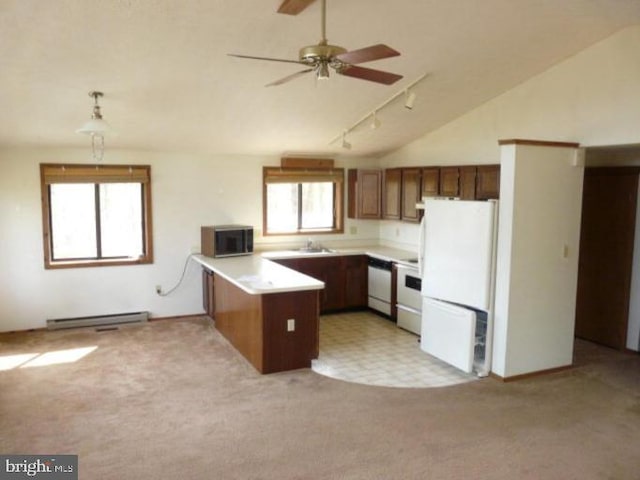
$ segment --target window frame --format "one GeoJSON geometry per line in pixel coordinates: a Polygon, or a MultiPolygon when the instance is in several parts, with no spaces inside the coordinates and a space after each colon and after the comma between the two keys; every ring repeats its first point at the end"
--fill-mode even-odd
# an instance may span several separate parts
{"type": "MultiPolygon", "coordinates": [[[[44,269],[114,266],[149,264],[153,262],[151,183],[151,169],[150,165],[80,164],[40,163],[40,170],[44,261],[44,269]],[[49,186],[53,184],[83,183],[94,184],[94,208],[99,209],[99,185],[109,183],[141,183],[141,195],[143,248],[144,254],[138,257],[78,258],[67,258],[60,260],[53,259],[51,204],[51,192],[49,186]]],[[[96,210],[96,228],[97,232],[96,245],[99,253],[100,237],[100,214],[96,210]]]]}
{"type": "Polygon", "coordinates": [[[272,167],[264,166],[263,171],[263,226],[262,230],[263,236],[296,236],[324,234],[335,234],[344,233],[344,168],[308,168],[286,167],[272,167]],[[267,192],[269,183],[290,183],[298,185],[298,227],[302,226],[302,212],[301,207],[302,183],[318,183],[322,182],[333,182],[333,228],[303,229],[299,228],[295,231],[287,232],[277,232],[269,233],[267,227],[268,223],[268,197],[267,192]]]}

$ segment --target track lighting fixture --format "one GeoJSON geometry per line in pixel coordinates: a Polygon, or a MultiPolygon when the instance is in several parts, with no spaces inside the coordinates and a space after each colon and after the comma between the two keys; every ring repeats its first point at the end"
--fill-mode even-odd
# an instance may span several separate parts
{"type": "Polygon", "coordinates": [[[92,142],[92,155],[94,161],[102,161],[104,154],[104,136],[107,135],[113,134],[113,131],[109,125],[103,120],[98,99],[103,96],[103,93],[98,91],[89,91],[89,96],[94,98],[94,104],[91,119],[84,124],[80,129],[76,130],[76,133],[80,133],[91,136],[92,142]]]}
{"type": "MultiPolygon", "coordinates": [[[[405,95],[404,107],[409,110],[413,108],[417,95],[415,92],[410,90],[430,75],[425,73],[401,90],[396,93],[384,102],[362,117],[348,128],[344,129],[342,133],[334,137],[329,143],[330,145],[336,143],[341,137],[342,141],[341,147],[350,151],[352,145],[346,141],[346,135],[354,130],[363,123],[370,121],[369,125],[371,130],[376,130],[383,124],[377,117],[378,112],[385,108],[399,97],[405,95]]],[[[318,69],[318,78],[320,78],[320,66],[318,69]]]]}

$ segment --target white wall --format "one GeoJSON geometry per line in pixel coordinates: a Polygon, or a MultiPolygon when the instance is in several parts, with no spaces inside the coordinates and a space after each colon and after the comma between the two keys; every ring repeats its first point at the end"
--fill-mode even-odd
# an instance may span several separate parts
{"type": "MultiPolygon", "coordinates": [[[[13,149],[0,150],[0,247],[0,332],[44,327],[48,318],[61,318],[145,310],[158,317],[194,314],[202,312],[199,268],[190,263],[183,286],[167,298],[155,295],[155,285],[162,285],[165,292],[179,280],[186,257],[200,246],[200,225],[235,222],[251,224],[257,227],[256,243],[275,242],[302,243],[302,239],[294,237],[273,237],[267,240],[260,236],[262,217],[262,165],[279,165],[279,157],[216,156],[107,150],[104,163],[150,164],[152,168],[152,188],[154,263],[150,265],[45,270],[43,266],[42,223],[40,195],[39,162],[90,163],[88,149],[13,149]]],[[[378,237],[378,222],[347,220],[345,235],[319,235],[313,239],[321,241],[368,243],[376,242],[378,237]],[[357,227],[357,234],[349,234],[351,225],[357,227]]],[[[366,166],[375,162],[358,158],[356,166],[366,166]]],[[[350,166],[338,161],[337,166],[350,166]]]]}
{"type": "Polygon", "coordinates": [[[584,146],[640,143],[640,25],[623,30],[585,50],[436,130],[385,156],[380,163],[384,166],[489,164],[499,162],[500,154],[497,141],[501,139],[518,138],[577,142],[584,146]]]}
{"type": "Polygon", "coordinates": [[[572,365],[577,281],[583,172],[583,161],[578,161],[577,148],[521,145],[507,145],[502,147],[501,196],[500,202],[493,355],[493,372],[503,377],[507,377],[572,365]]]}

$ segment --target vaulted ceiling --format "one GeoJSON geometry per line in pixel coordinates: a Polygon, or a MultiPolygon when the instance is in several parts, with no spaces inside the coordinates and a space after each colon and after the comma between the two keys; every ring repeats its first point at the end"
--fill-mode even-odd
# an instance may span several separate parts
{"type": "Polygon", "coordinates": [[[317,81],[311,73],[280,86],[263,86],[301,69],[300,65],[233,58],[226,53],[296,59],[300,48],[320,41],[321,3],[317,1],[297,16],[277,14],[278,0],[0,0],[0,146],[29,145],[67,147],[87,145],[87,138],[74,133],[90,116],[92,101],[87,94],[90,90],[103,90],[102,114],[119,135],[107,141],[108,148],[239,154],[327,154],[378,155],[394,149],[434,129],[623,28],[640,22],[640,0],[327,0],[327,35],[329,42],[352,50],[382,42],[400,51],[402,55],[362,65],[400,74],[405,78],[389,86],[333,74],[329,80],[317,81]],[[403,108],[403,94],[378,113],[381,126],[374,131],[366,121],[347,136],[353,147],[348,153],[334,139],[354,123],[425,73],[429,76],[415,87],[416,99],[413,110],[403,108]]]}

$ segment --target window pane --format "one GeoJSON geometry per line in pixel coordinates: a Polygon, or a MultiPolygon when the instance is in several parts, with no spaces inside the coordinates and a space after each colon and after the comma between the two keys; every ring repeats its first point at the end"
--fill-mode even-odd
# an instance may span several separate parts
{"type": "Polygon", "coordinates": [[[267,184],[267,231],[270,233],[276,233],[293,232],[297,231],[298,219],[298,184],[281,183],[267,184]]]}
{"type": "Polygon", "coordinates": [[[100,194],[100,209],[102,257],[137,257],[143,255],[143,229],[142,206],[142,183],[106,183],[99,186],[100,194]]]}
{"type": "Polygon", "coordinates": [[[302,186],[302,229],[330,228],[334,227],[333,182],[319,182],[317,183],[303,183],[302,186]]]}
{"type": "Polygon", "coordinates": [[[87,258],[93,258],[97,257],[96,242],[95,197],[94,184],[51,184],[50,189],[51,229],[52,233],[53,259],[87,258]]]}

